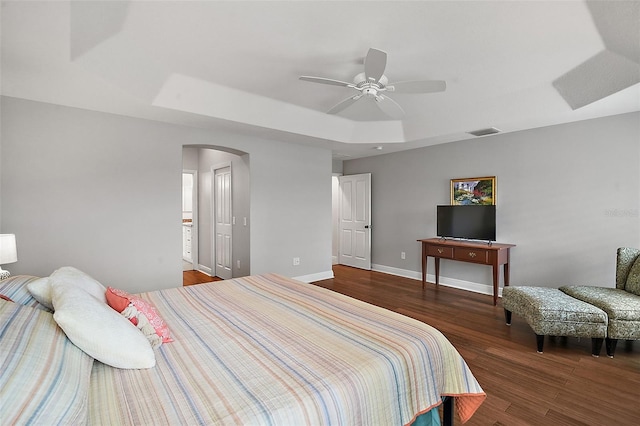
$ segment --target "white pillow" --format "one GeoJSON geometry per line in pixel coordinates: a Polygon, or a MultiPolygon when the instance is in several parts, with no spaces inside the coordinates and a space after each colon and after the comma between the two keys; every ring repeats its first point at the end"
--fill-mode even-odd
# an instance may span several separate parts
{"type": "Polygon", "coordinates": [[[39,278],[27,284],[27,289],[36,300],[41,304],[47,307],[48,309],[53,310],[51,290],[51,285],[49,284],[49,280],[48,276],[43,278],[39,278]]]}
{"type": "Polygon", "coordinates": [[[52,309],[40,303],[31,293],[28,288],[28,285],[32,282],[40,278],[27,275],[16,275],[4,280],[0,280],[0,296],[5,296],[9,298],[14,302],[23,305],[51,312],[52,309]]]}
{"type": "Polygon", "coordinates": [[[56,282],[67,282],[80,287],[87,292],[105,303],[107,298],[105,297],[106,289],[102,284],[85,273],[73,267],[68,266],[59,268],[48,277],[38,279],[28,284],[27,288],[36,300],[50,309],[53,309],[51,285],[56,282]]]}
{"type": "Polygon", "coordinates": [[[106,288],[99,282],[87,274],[73,267],[68,266],[62,267],[52,273],[49,278],[49,282],[53,285],[59,282],[68,282],[76,286],[81,288],[88,293],[92,295],[102,302],[106,304],[106,288]]]}
{"type": "Polygon", "coordinates": [[[66,281],[53,281],[52,286],[54,313],[54,319],[72,342],[90,356],[104,363],[117,368],[132,369],[143,369],[155,366],[155,355],[146,337],[133,324],[102,301],[86,292],[85,289],[66,281]]]}

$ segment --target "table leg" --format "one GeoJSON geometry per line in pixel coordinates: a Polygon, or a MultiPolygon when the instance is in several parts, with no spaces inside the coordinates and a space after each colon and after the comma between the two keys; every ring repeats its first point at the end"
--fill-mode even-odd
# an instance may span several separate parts
{"type": "Polygon", "coordinates": [[[499,266],[495,264],[493,266],[493,302],[494,306],[497,305],[497,301],[499,284],[499,266]]]}
{"type": "Polygon", "coordinates": [[[422,242],[422,289],[426,288],[425,287],[426,280],[427,264],[426,254],[427,252],[426,244],[422,242]]]}
{"type": "Polygon", "coordinates": [[[504,286],[509,286],[509,264],[508,262],[503,265],[504,273],[504,286]]]}
{"type": "Polygon", "coordinates": [[[439,257],[435,257],[434,259],[435,267],[435,278],[436,288],[440,287],[439,286],[439,277],[440,263],[440,259],[439,257]]]}

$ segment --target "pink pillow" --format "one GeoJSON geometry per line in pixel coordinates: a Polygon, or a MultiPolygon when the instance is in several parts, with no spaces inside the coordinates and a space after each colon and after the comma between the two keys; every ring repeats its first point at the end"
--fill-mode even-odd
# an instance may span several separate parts
{"type": "MultiPolygon", "coordinates": [[[[159,315],[154,307],[148,302],[117,288],[108,287],[105,295],[109,306],[121,314],[132,304],[140,314],[144,315],[155,331],[156,334],[162,339],[162,343],[172,342],[173,340],[170,335],[169,329],[164,321],[159,315]]],[[[138,326],[138,318],[134,316],[129,318],[134,325],[138,326]]]]}

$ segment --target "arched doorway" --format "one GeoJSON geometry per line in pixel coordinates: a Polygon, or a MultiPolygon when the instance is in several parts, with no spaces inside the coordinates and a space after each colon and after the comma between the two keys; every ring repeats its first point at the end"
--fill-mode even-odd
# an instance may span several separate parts
{"type": "Polygon", "coordinates": [[[248,153],[218,146],[186,145],[183,149],[183,170],[196,172],[194,203],[197,207],[192,216],[192,235],[191,242],[193,246],[191,252],[194,257],[193,268],[210,276],[216,276],[216,259],[220,258],[217,254],[215,217],[217,208],[215,192],[215,170],[222,164],[228,164],[231,172],[229,176],[230,190],[231,216],[229,221],[230,255],[226,263],[230,267],[223,279],[250,275],[250,215],[249,200],[250,194],[249,181],[250,173],[248,153]]]}

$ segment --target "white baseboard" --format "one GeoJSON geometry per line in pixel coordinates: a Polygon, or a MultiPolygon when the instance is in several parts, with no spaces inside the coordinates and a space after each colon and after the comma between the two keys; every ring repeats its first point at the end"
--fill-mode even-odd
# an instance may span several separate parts
{"type": "Polygon", "coordinates": [[[328,279],[330,279],[334,278],[334,275],[332,270],[328,270],[330,271],[326,271],[318,273],[301,276],[293,277],[293,279],[307,283],[328,279]]]}
{"type": "Polygon", "coordinates": [[[332,265],[335,265],[339,263],[338,256],[332,256],[332,265]]]}
{"type": "MultiPolygon", "coordinates": [[[[462,280],[440,276],[439,284],[445,286],[488,295],[493,295],[493,289],[492,285],[483,284],[462,280]]],[[[383,265],[372,264],[372,270],[421,281],[422,277],[421,272],[411,271],[383,265]]],[[[435,274],[427,274],[426,280],[429,282],[435,282],[435,274]]],[[[499,289],[499,297],[502,297],[502,286],[499,289]]]]}
{"type": "Polygon", "coordinates": [[[373,271],[383,272],[389,274],[417,280],[421,280],[421,273],[413,271],[401,269],[384,265],[372,264],[371,266],[373,271]]]}

